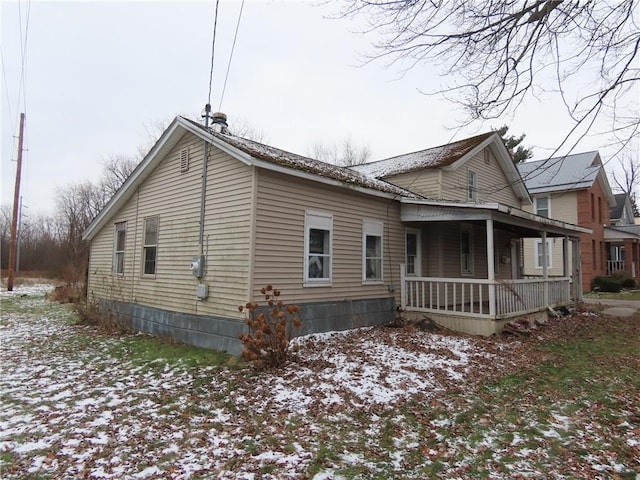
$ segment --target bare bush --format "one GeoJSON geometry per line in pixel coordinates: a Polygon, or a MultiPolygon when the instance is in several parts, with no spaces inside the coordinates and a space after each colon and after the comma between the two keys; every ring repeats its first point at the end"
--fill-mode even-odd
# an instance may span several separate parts
{"type": "Polygon", "coordinates": [[[245,320],[249,328],[249,333],[240,335],[244,348],[241,356],[250,361],[258,368],[278,368],[284,366],[288,359],[290,341],[296,331],[301,327],[302,323],[298,315],[300,308],[296,305],[285,305],[283,301],[279,299],[280,291],[269,285],[261,289],[268,306],[268,312],[263,311],[257,302],[249,303],[239,307],[240,312],[247,311],[245,320]]]}

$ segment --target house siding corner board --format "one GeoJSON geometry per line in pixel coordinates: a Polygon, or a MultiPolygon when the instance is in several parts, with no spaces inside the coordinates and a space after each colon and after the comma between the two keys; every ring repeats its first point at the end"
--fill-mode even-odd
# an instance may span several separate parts
{"type": "Polygon", "coordinates": [[[338,300],[397,298],[399,303],[399,264],[404,261],[404,226],[400,220],[400,204],[394,200],[368,196],[348,189],[323,185],[303,179],[288,176],[265,170],[258,170],[257,201],[254,262],[253,300],[263,304],[264,297],[260,292],[261,287],[270,284],[282,291],[281,299],[287,303],[334,302],[338,300]],[[326,285],[305,286],[305,214],[311,212],[331,215],[332,222],[331,283],[326,285]],[[383,278],[381,282],[363,282],[363,224],[365,220],[383,222],[383,278]]]}
{"type": "Polygon", "coordinates": [[[203,141],[187,133],[166,156],[128,201],[92,241],[89,277],[89,294],[94,298],[128,302],[176,312],[234,318],[241,319],[236,307],[246,300],[248,292],[247,282],[250,244],[250,222],[252,182],[251,168],[213,147],[210,152],[205,217],[205,243],[206,273],[201,282],[191,274],[189,267],[193,257],[199,255],[199,224],[202,164],[204,152],[203,141]],[[142,275],[144,220],[153,216],[159,219],[157,247],[156,275],[142,275]],[[113,241],[114,225],[118,222],[127,222],[124,275],[112,275],[113,241]],[[209,285],[209,299],[197,302],[196,289],[199,282],[209,285]],[[180,151],[189,147],[189,170],[180,172],[180,151]]]}

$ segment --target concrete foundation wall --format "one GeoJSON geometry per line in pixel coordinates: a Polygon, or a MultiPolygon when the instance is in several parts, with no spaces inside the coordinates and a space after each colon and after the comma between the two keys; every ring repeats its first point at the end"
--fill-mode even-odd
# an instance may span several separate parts
{"type": "MultiPolygon", "coordinates": [[[[410,320],[420,320],[426,317],[442,327],[459,332],[473,335],[488,336],[500,333],[506,324],[518,317],[502,319],[475,318],[471,316],[458,316],[454,315],[429,312],[407,312],[402,313],[404,317],[410,320]]],[[[547,310],[543,311],[526,314],[520,316],[529,318],[531,320],[538,320],[545,321],[548,317],[547,310]]]]}
{"type": "MultiPolygon", "coordinates": [[[[246,333],[246,325],[243,320],[175,312],[132,303],[105,300],[101,302],[101,307],[109,311],[135,329],[141,331],[164,337],[170,337],[176,340],[191,345],[223,351],[238,356],[242,351],[242,344],[238,337],[242,333],[246,333]]],[[[349,300],[301,304],[299,315],[303,323],[299,335],[385,324],[390,322],[394,319],[396,311],[395,299],[391,297],[379,299],[349,300]]]]}

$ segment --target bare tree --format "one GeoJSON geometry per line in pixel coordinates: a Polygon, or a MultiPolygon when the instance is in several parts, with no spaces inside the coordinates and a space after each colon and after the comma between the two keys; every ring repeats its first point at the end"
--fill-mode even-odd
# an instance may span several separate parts
{"type": "Polygon", "coordinates": [[[624,144],[638,132],[639,126],[637,91],[639,76],[638,61],[640,46],[640,30],[637,0],[588,0],[583,2],[556,0],[442,0],[421,1],[343,0],[342,16],[364,16],[369,22],[370,30],[382,33],[382,40],[376,43],[370,59],[384,59],[406,71],[419,64],[440,65],[446,83],[444,88],[430,93],[444,94],[468,111],[468,121],[499,118],[516,109],[526,97],[550,93],[557,95],[574,122],[563,143],[593,129],[595,120],[604,118],[612,123],[608,129],[624,144]]]}
{"type": "Polygon", "coordinates": [[[105,196],[107,197],[104,205],[122,185],[140,162],[138,158],[122,155],[113,155],[103,160],[103,172],[99,184],[102,188],[105,196]]]}
{"type": "Polygon", "coordinates": [[[636,155],[635,159],[631,148],[627,147],[619,153],[616,159],[622,173],[621,175],[614,171],[610,172],[610,176],[614,181],[615,187],[621,192],[626,194],[630,197],[635,216],[640,216],[640,211],[637,202],[637,193],[640,188],[640,160],[636,155]]]}
{"type": "Polygon", "coordinates": [[[370,149],[367,145],[361,146],[356,145],[351,139],[347,137],[341,142],[340,146],[335,144],[331,145],[327,145],[320,143],[315,143],[308,154],[310,157],[330,163],[343,166],[350,166],[359,165],[367,162],[371,155],[370,149]]]}

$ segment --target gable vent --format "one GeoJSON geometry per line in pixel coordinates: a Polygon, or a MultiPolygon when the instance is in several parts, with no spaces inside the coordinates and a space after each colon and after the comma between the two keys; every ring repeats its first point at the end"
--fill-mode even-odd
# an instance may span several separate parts
{"type": "Polygon", "coordinates": [[[183,172],[187,172],[189,169],[189,148],[185,148],[180,151],[180,171],[183,172]]]}

